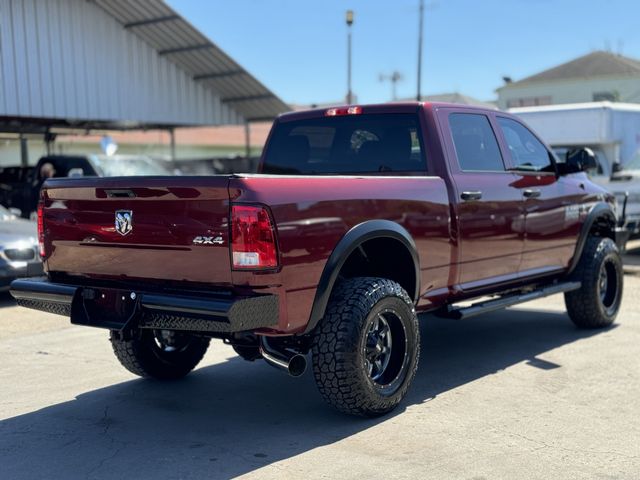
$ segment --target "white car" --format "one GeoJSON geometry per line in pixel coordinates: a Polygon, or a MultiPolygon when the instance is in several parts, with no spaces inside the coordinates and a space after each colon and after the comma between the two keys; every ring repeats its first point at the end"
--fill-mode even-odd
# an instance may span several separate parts
{"type": "Polygon", "coordinates": [[[38,252],[37,229],[36,223],[20,218],[0,205],[0,292],[8,290],[11,282],[17,278],[43,275],[42,263],[38,252]]]}

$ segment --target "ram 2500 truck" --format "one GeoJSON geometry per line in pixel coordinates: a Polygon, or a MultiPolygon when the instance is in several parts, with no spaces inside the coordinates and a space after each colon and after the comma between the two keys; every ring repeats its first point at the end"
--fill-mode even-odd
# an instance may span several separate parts
{"type": "Polygon", "coordinates": [[[349,414],[372,416],[388,413],[401,401],[416,374],[420,345],[417,312],[429,312],[458,320],[551,294],[564,293],[569,317],[578,327],[595,328],[610,326],[619,311],[623,286],[622,266],[616,243],[615,198],[589,180],[583,171],[594,164],[588,150],[572,152],[563,163],[522,121],[507,113],[449,104],[409,103],[340,107],[284,114],[275,121],[256,174],[197,177],[144,177],[49,179],[43,187],[38,213],[40,249],[47,273],[45,278],[13,281],[12,293],[20,305],[70,317],[71,323],[108,329],[115,354],[127,370],[144,377],[174,379],[186,375],[200,362],[212,339],[222,339],[247,361],[261,359],[300,376],[309,356],[319,392],[332,405],[349,414]]]}

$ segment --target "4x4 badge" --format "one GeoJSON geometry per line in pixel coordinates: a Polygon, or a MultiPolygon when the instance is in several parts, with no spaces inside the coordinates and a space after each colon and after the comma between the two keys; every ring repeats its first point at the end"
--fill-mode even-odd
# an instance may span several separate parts
{"type": "Polygon", "coordinates": [[[133,227],[132,221],[133,213],[131,210],[119,210],[115,212],[115,229],[119,234],[124,236],[128,234],[132,231],[133,227]]]}
{"type": "Polygon", "coordinates": [[[223,245],[224,241],[221,235],[215,237],[211,236],[198,236],[194,238],[192,243],[196,245],[223,245]]]}

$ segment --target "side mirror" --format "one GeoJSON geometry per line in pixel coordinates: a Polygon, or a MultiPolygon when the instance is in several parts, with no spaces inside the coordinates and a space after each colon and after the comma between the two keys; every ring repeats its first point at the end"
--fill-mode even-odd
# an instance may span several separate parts
{"type": "Polygon", "coordinates": [[[623,166],[619,162],[615,162],[612,166],[612,171],[610,181],[615,182],[627,182],[633,180],[633,176],[628,173],[630,172],[625,172],[623,166]]]}
{"type": "Polygon", "coordinates": [[[597,169],[597,161],[594,153],[591,149],[584,147],[586,148],[580,148],[569,150],[566,154],[566,165],[567,173],[574,173],[597,169]]]}

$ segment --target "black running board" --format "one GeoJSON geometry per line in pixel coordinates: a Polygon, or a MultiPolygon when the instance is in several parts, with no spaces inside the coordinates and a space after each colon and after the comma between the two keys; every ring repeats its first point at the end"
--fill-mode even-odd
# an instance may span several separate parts
{"type": "Polygon", "coordinates": [[[482,314],[495,311],[522,303],[552,295],[576,290],[581,287],[581,282],[566,282],[554,284],[526,293],[507,294],[494,299],[484,301],[473,304],[469,306],[461,307],[449,306],[447,310],[440,311],[436,314],[442,317],[456,319],[467,319],[482,314]]]}

